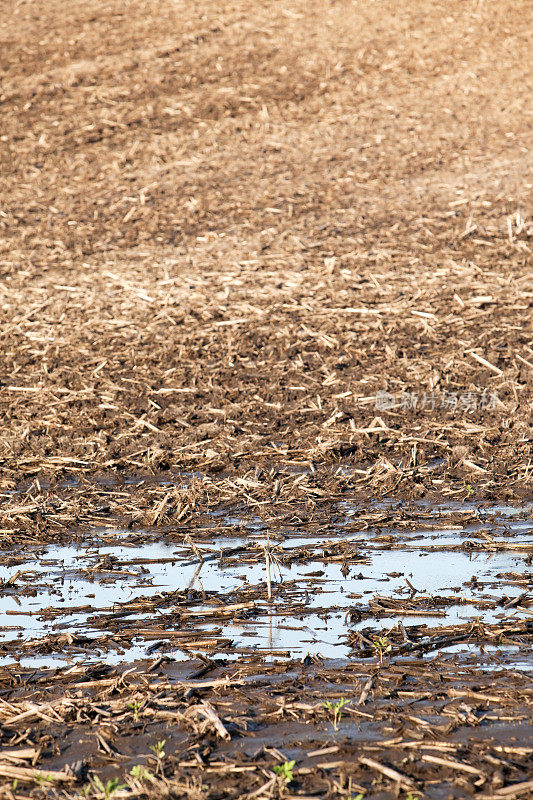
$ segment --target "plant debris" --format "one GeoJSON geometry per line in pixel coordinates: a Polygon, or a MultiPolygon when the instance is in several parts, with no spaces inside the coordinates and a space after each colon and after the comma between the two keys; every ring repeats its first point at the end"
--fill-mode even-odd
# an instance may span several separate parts
{"type": "Polygon", "coordinates": [[[329,798],[506,799],[533,797],[531,683],[533,623],[531,242],[530,7],[527,0],[454,4],[424,0],[267,0],[185,3],[175,0],[49,0],[45,3],[4,0],[0,42],[0,800],[164,798],[329,798]]]}

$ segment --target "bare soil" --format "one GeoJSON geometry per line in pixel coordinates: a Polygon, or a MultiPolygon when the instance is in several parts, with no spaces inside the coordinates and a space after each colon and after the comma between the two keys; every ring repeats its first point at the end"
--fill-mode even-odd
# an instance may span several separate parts
{"type": "MultiPolygon", "coordinates": [[[[387,499],[518,504],[531,498],[533,383],[531,5],[528,1],[331,0],[133,1],[103,0],[4,0],[0,24],[0,568],[14,568],[0,583],[1,601],[32,590],[24,561],[41,547],[82,545],[118,528],[146,546],[159,537],[192,548],[225,525],[249,535],[248,516],[275,532],[292,527],[345,538],[323,556],[347,569],[366,561],[365,545],[346,545],[347,520],[339,520],[340,503],[387,499]]],[[[344,628],[352,653],[342,661],[233,653],[217,656],[174,662],[165,650],[132,666],[79,662],[92,645],[67,631],[43,642],[1,644],[3,655],[61,653],[74,658],[70,669],[4,664],[0,682],[0,796],[187,797],[533,797],[530,674],[514,669],[504,650],[530,651],[530,545],[517,546],[526,524],[510,543],[523,563],[501,576],[502,593],[514,582],[515,594],[475,598],[476,608],[503,606],[505,620],[390,628],[385,642],[374,622],[365,631],[355,623],[402,615],[388,595],[353,603],[344,628]],[[458,642],[477,644],[479,652],[470,660],[444,648],[458,642]],[[334,731],[331,707],[341,697],[349,700],[334,731]],[[488,641],[502,646],[501,665],[483,654],[488,641]],[[291,781],[271,768],[295,760],[291,781]]],[[[182,617],[204,596],[151,596],[154,618],[143,628],[165,643],[180,620],[164,604],[182,605],[182,617]]],[[[490,529],[475,543],[466,530],[456,552],[499,552],[510,544],[490,529]]],[[[383,549],[407,548],[394,534],[412,523],[399,505],[383,525],[383,549]]],[[[443,599],[415,594],[401,598],[403,611],[438,613],[443,599]]],[[[111,561],[96,566],[98,580],[118,580],[130,566],[111,561]]],[[[233,604],[266,603],[264,583],[234,596],[233,604]]],[[[129,622],[101,635],[111,650],[132,635],[129,622]]],[[[363,536],[371,524],[362,512],[352,528],[363,536]]],[[[271,551],[245,550],[252,563],[271,551]]],[[[3,634],[14,623],[6,613],[3,634]]],[[[427,569],[439,570],[438,554],[427,569]]]]}
{"type": "Polygon", "coordinates": [[[198,4],[59,0],[45,4],[7,3],[2,20],[1,244],[2,286],[2,460],[4,479],[15,484],[25,475],[171,469],[225,470],[241,475],[257,464],[284,459],[336,463],[341,455],[358,466],[361,485],[439,491],[465,479],[483,490],[514,493],[531,481],[532,292],[529,205],[532,191],[529,2],[475,2],[457,5],[429,2],[243,2],[198,4]],[[496,393],[495,408],[463,408],[461,394],[496,393]],[[374,399],[381,389],[396,395],[396,408],[377,412],[374,399]],[[420,406],[402,409],[401,393],[417,393],[420,406]],[[436,408],[421,407],[423,395],[437,395],[436,408]],[[459,396],[457,409],[446,406],[445,392],[459,396]]]}
{"type": "Polygon", "coordinates": [[[209,661],[170,665],[160,659],[127,671],[110,668],[75,668],[57,673],[3,673],[3,684],[10,687],[9,700],[1,711],[6,750],[0,772],[5,778],[29,781],[37,776],[32,764],[38,762],[40,785],[50,785],[49,793],[63,797],[77,794],[90,769],[96,771],[104,785],[118,775],[123,784],[114,797],[156,796],[197,798],[248,797],[354,797],[359,794],[380,800],[393,797],[478,798],[531,797],[532,773],[531,681],[527,676],[506,672],[485,673],[473,666],[458,667],[439,657],[428,665],[413,661],[401,665],[366,668],[359,664],[305,663],[286,665],[226,665],[209,661]],[[343,697],[346,701],[337,724],[324,702],[336,703],[343,697]],[[291,780],[287,782],[273,768],[294,760],[291,780]],[[136,778],[135,766],[146,770],[136,778]]]}

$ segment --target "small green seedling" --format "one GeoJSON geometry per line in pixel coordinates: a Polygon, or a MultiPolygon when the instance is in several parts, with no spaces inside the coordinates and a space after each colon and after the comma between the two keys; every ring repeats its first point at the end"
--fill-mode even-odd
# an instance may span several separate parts
{"type": "Polygon", "coordinates": [[[392,649],[392,645],[390,641],[387,636],[382,636],[374,641],[373,646],[380,659],[380,666],[382,663],[384,653],[388,652],[392,649]]]}
{"type": "Polygon", "coordinates": [[[135,699],[129,703],[128,703],[127,707],[132,710],[133,718],[134,722],[137,722],[139,718],[139,714],[144,704],[145,703],[139,703],[139,701],[135,699]]]}
{"type": "Polygon", "coordinates": [[[12,783],[12,788],[15,792],[18,786],[18,779],[14,779],[12,783]]]}
{"type": "Polygon", "coordinates": [[[167,740],[160,740],[154,745],[150,746],[150,750],[152,750],[158,760],[162,760],[165,756],[164,747],[167,740]]]}
{"type": "Polygon", "coordinates": [[[152,774],[150,770],[140,765],[134,765],[130,771],[130,775],[137,780],[141,782],[149,778],[152,774]]]}
{"type": "Polygon", "coordinates": [[[120,784],[117,777],[108,780],[105,785],[103,783],[99,777],[95,775],[91,780],[92,785],[100,792],[104,794],[105,800],[110,800],[110,799],[116,791],[126,788],[126,784],[120,784]]]}
{"type": "Polygon", "coordinates": [[[323,701],[322,706],[333,713],[333,726],[335,731],[339,730],[338,729],[343,707],[351,701],[346,698],[340,698],[337,702],[323,701]]]}
{"type": "Polygon", "coordinates": [[[272,768],[275,773],[282,779],[285,785],[288,785],[293,779],[293,769],[295,765],[295,761],[293,760],[291,761],[287,761],[281,764],[277,765],[272,768]]]}
{"type": "Polygon", "coordinates": [[[49,783],[53,781],[53,777],[50,773],[45,775],[39,775],[34,777],[34,778],[39,784],[49,783]]]}
{"type": "Polygon", "coordinates": [[[165,757],[165,752],[164,748],[166,741],[165,739],[158,741],[155,745],[151,745],[150,749],[153,753],[155,757],[156,763],[155,767],[157,772],[163,775],[163,760],[165,757]]]}

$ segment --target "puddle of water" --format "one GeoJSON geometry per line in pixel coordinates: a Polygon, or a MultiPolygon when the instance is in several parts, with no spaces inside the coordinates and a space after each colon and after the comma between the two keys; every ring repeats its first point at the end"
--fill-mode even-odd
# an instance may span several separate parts
{"type": "MultiPolygon", "coordinates": [[[[155,532],[149,532],[150,540],[138,542],[140,535],[125,531],[98,531],[97,544],[85,546],[49,546],[32,551],[12,552],[16,566],[0,565],[0,617],[0,663],[11,663],[16,656],[25,665],[52,666],[67,662],[105,658],[110,663],[141,658],[154,651],[188,659],[195,646],[180,648],[180,640],[172,635],[180,620],[163,629],[160,644],[140,632],[172,609],[178,615],[192,611],[197,622],[184,631],[197,640],[207,639],[208,653],[230,657],[252,651],[295,657],[318,654],[327,658],[346,658],[352,653],[347,637],[348,630],[391,630],[393,626],[448,625],[478,619],[489,625],[513,614],[518,620],[533,614],[516,600],[533,587],[533,570],[528,567],[528,551],[533,552],[530,516],[532,507],[491,506],[480,511],[472,504],[451,503],[433,508],[418,502],[418,515],[400,517],[395,528],[387,518],[387,527],[353,530],[355,510],[341,505],[350,525],[319,533],[274,531],[267,539],[264,523],[257,517],[250,519],[226,515],[222,518],[225,535],[203,540],[197,544],[205,559],[202,565],[189,546],[154,541],[155,532]],[[93,638],[95,646],[41,654],[23,644],[28,640],[57,636],[62,633],[93,638]],[[254,616],[238,615],[232,620],[212,616],[214,600],[222,606],[251,598],[255,598],[254,616]],[[123,636],[111,652],[101,646],[102,630],[113,630],[113,621],[122,610],[121,626],[129,635],[126,643],[123,636]],[[277,563],[274,570],[272,605],[265,602],[266,571],[263,548],[269,541],[277,563]],[[404,605],[416,599],[416,613],[373,610],[383,597],[404,605]],[[467,543],[487,541],[507,546],[493,551],[446,549],[467,543]],[[446,515],[467,514],[468,521],[445,524],[446,515]],[[168,597],[173,591],[182,593],[174,602],[168,597]],[[129,610],[127,604],[139,598],[138,605],[129,610]],[[143,610],[141,599],[153,602],[143,610]]],[[[467,645],[459,645],[457,651],[473,649],[467,645]]]]}
{"type": "MultiPolygon", "coordinates": [[[[409,512],[425,511],[434,518],[455,514],[474,514],[483,516],[488,515],[499,517],[503,516],[507,517],[532,516],[533,512],[533,502],[522,502],[516,505],[464,500],[454,500],[434,502],[430,500],[414,500],[406,502],[400,502],[393,498],[372,501],[367,507],[371,510],[381,510],[385,511],[395,509],[400,512],[402,511],[409,512]]],[[[361,511],[361,506],[348,501],[343,501],[338,504],[340,508],[345,509],[348,516],[353,516],[361,511]]]]}

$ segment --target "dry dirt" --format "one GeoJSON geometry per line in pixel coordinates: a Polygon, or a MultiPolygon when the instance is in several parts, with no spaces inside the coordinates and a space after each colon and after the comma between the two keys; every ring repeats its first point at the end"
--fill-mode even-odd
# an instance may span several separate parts
{"type": "Polygon", "coordinates": [[[178,468],[244,473],[254,464],[286,459],[335,463],[342,456],[361,469],[360,482],[416,490],[449,488],[454,481],[513,493],[531,480],[532,287],[529,206],[533,181],[531,138],[530,2],[332,2],[132,3],[58,1],[6,3],[1,24],[1,119],[2,465],[5,478],[17,483],[24,475],[178,468]],[[380,389],[395,394],[396,408],[377,411],[374,398],[380,389]],[[483,390],[496,398],[480,410],[483,390]],[[475,392],[475,411],[463,398],[475,392]],[[418,408],[412,402],[401,393],[417,393],[418,408]]]}

